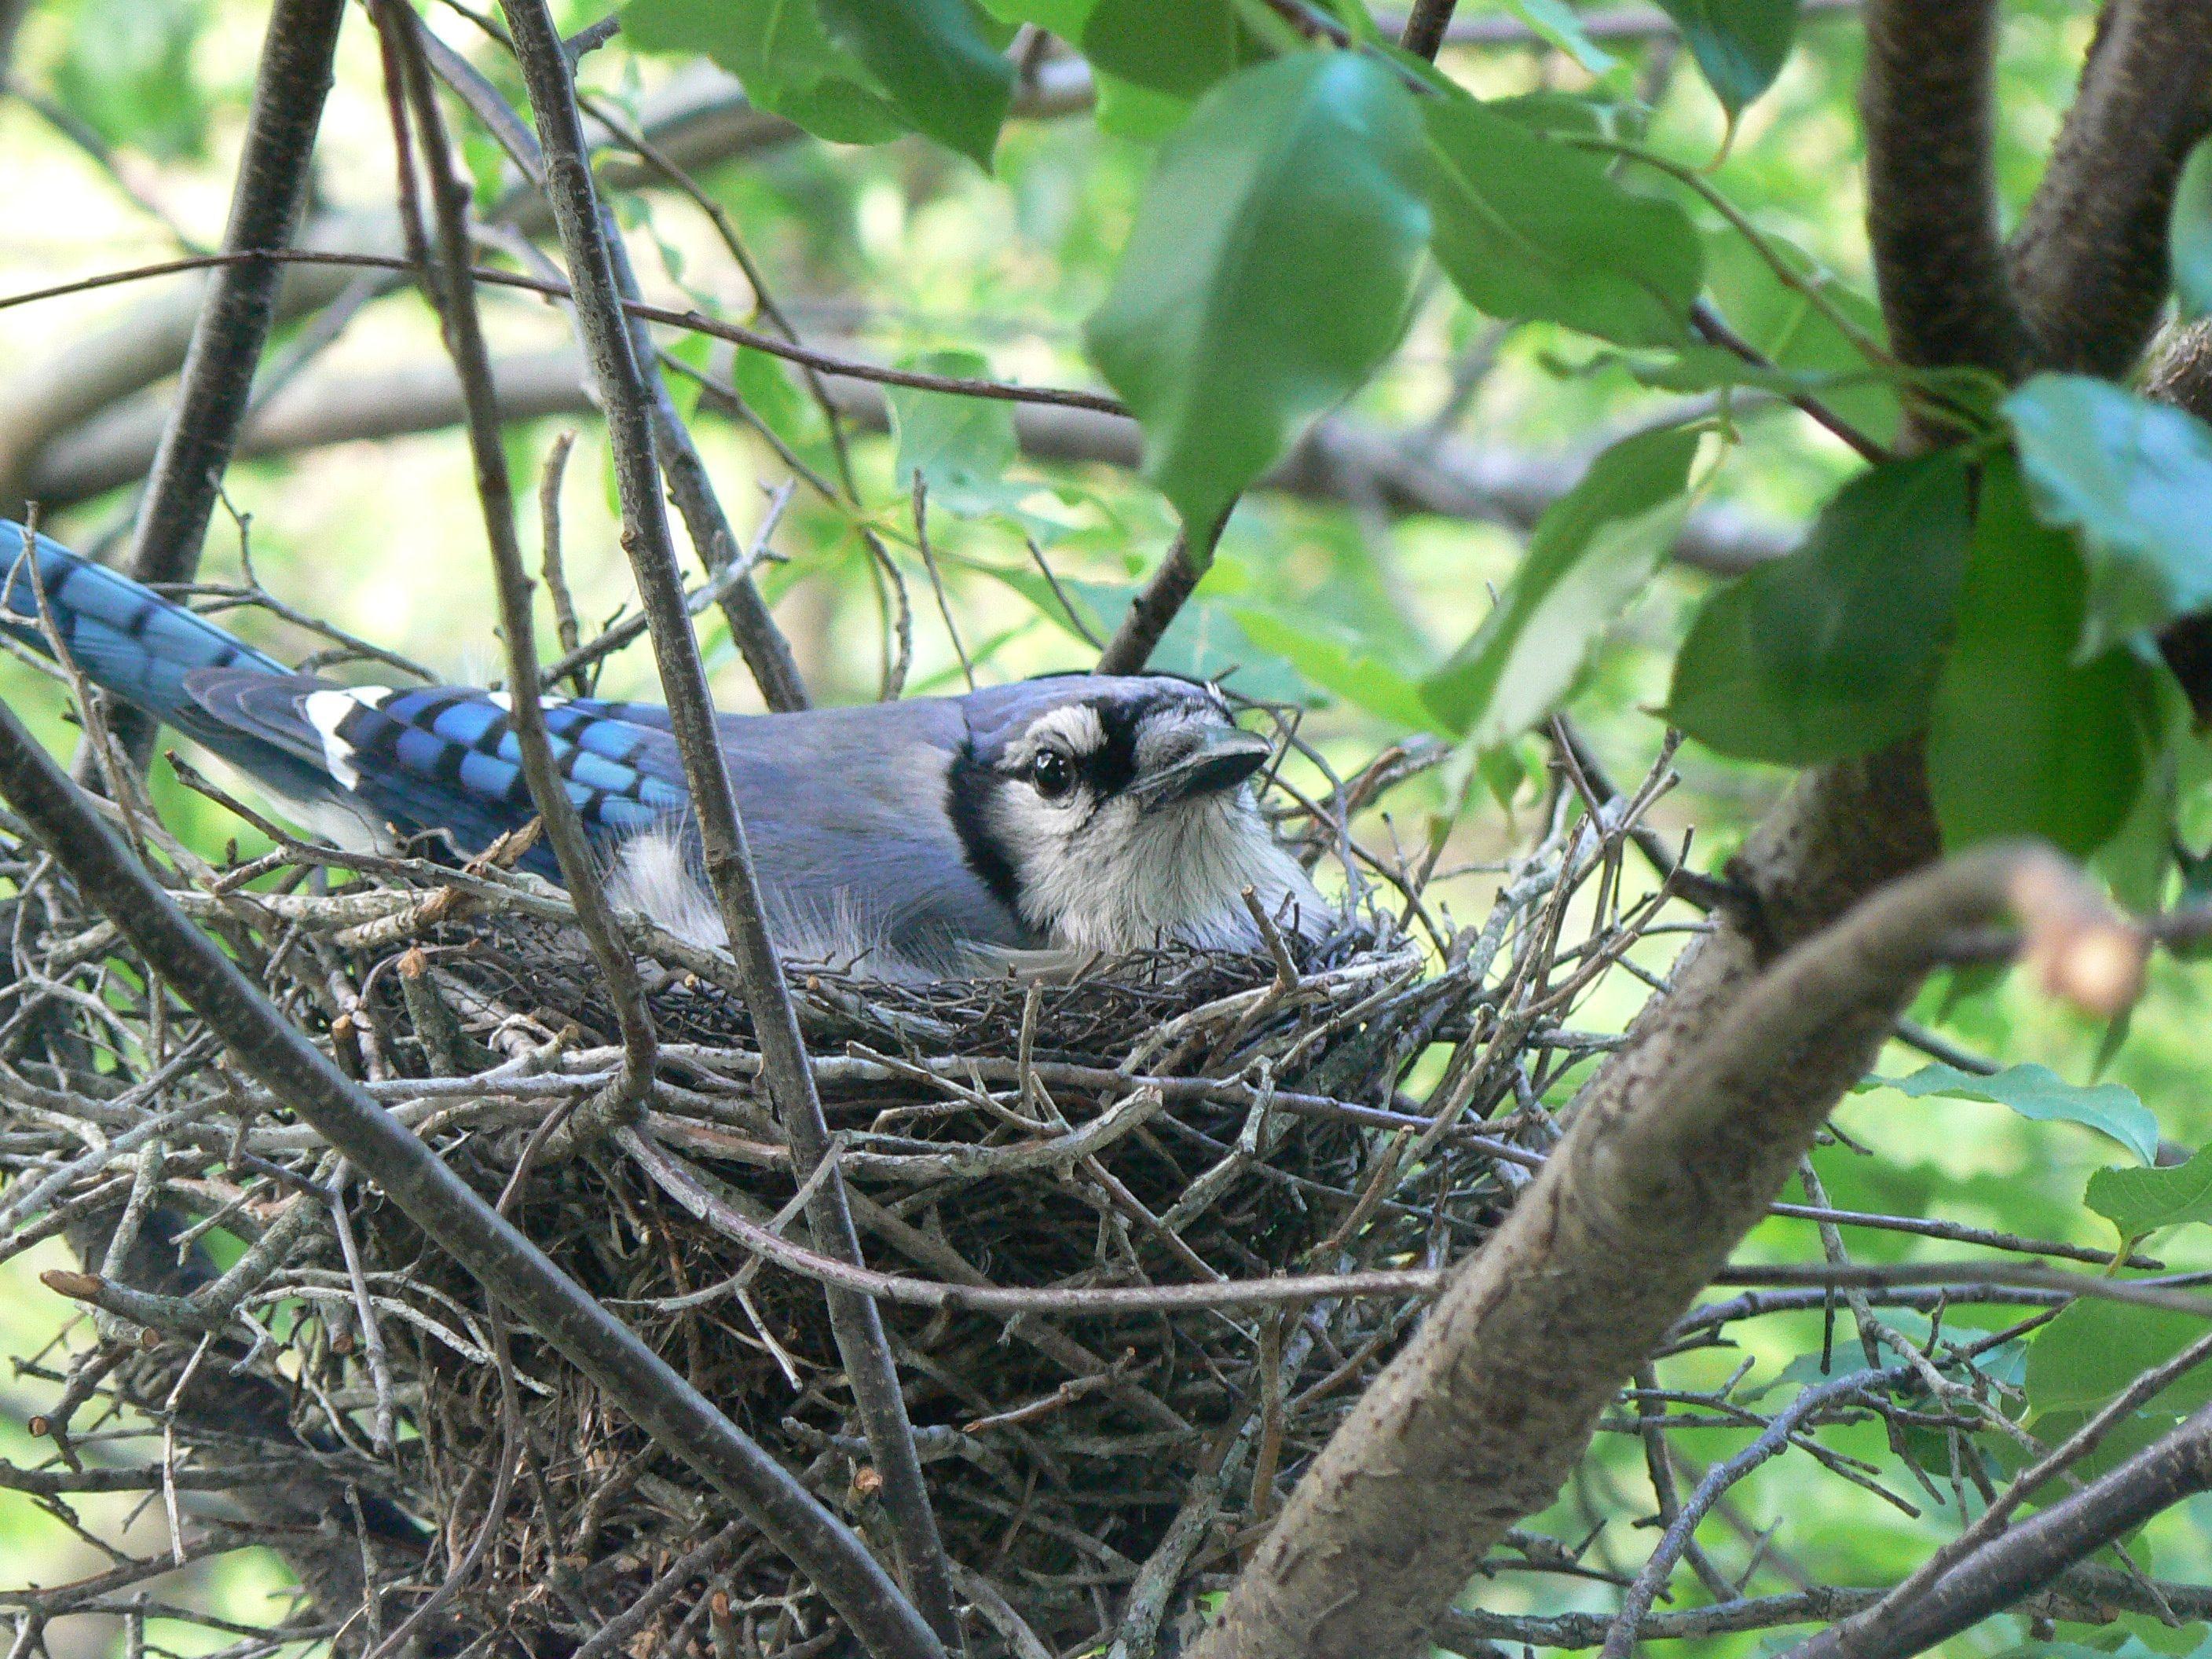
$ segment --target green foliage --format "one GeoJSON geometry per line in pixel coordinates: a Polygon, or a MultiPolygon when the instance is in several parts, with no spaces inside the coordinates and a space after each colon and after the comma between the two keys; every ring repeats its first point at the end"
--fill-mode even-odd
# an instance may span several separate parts
{"type": "Polygon", "coordinates": [[[1612,178],[1598,158],[1546,139],[1519,123],[1468,98],[1437,96],[1421,104],[1435,159],[1433,252],[1468,301],[1499,319],[1552,320],[1632,347],[1686,343],[1688,313],[1704,283],[1702,249],[1686,215],[1674,204],[1631,192],[1612,178]]]}
{"type": "Polygon", "coordinates": [[[1001,54],[1005,41],[969,0],[817,0],[829,33],[872,71],[898,115],[915,130],[989,169],[1012,95],[1014,70],[1001,54]]]}
{"type": "MultiPolygon", "coordinates": [[[[2086,1297],[2066,1309],[2034,1336],[2030,1344],[2026,1376],[2029,1430],[2047,1444],[2066,1437],[2127,1389],[2142,1373],[2171,1360],[2205,1333],[2204,1322],[2195,1316],[2086,1297]]],[[[2185,1372],[2113,1430],[2094,1454],[2075,1467],[2080,1477],[2092,1478],[2172,1428],[2181,1417],[2212,1401],[2212,1370],[2200,1364],[2185,1372]]]]}
{"type": "Polygon", "coordinates": [[[832,40],[811,0],[630,0],[622,14],[624,38],[639,49],[703,55],[737,76],[753,101],[822,137],[845,143],[880,143],[907,130],[861,61],[832,40]]]}
{"type": "Polygon", "coordinates": [[[2090,1178],[2085,1197],[2087,1206],[2111,1221],[2124,1238],[2139,1238],[2168,1227],[2196,1222],[2212,1222],[2212,1147],[2207,1147],[2179,1166],[2136,1170],[2119,1168],[2100,1170],[2090,1178]]]}
{"type": "Polygon", "coordinates": [[[2169,233],[2169,249],[2176,292],[2185,314],[2201,315],[2212,308],[2212,143],[2200,143],[2192,151],[2176,184],[2169,233]]]}
{"type": "Polygon", "coordinates": [[[2112,1083],[2085,1086],[2069,1084],[2045,1066],[2031,1063],[2012,1066],[1989,1076],[1968,1073],[1946,1064],[1932,1064],[1901,1079],[1875,1079],[1912,1098],[1941,1096],[2002,1104],[2029,1120],[2069,1121],[2092,1129],[2122,1145],[2146,1165],[2154,1162],[2160,1136],[2157,1118],[2130,1089],[2112,1083]]]}
{"type": "Polygon", "coordinates": [[[1689,473],[1700,440],[1696,429],[1666,428],[1624,439],[1596,459],[1576,487],[1548,509],[1530,538],[1528,550],[1496,605],[1460,652],[1420,686],[1420,697],[1441,729],[1486,748],[1510,738],[1544,719],[1571,688],[1592,647],[1646,583],[1680,528],[1689,473]]]}
{"type": "Polygon", "coordinates": [[[1952,624],[1969,532],[1966,464],[1954,450],[1875,468],[1847,484],[1825,508],[1803,547],[1722,589],[1702,607],[1676,659],[1668,715],[1686,732],[1725,754],[1784,764],[1804,765],[1875,751],[1921,729],[1952,624]]]}
{"type": "Polygon", "coordinates": [[[1080,48],[1096,69],[1139,87],[1184,100],[1194,99],[1236,69],[1242,59],[1243,38],[1234,0],[1096,0],[1080,29],[1080,48]]]}
{"type": "Polygon", "coordinates": [[[1613,77],[1623,68],[1618,59],[1591,40],[1577,12],[1564,0],[1504,0],[1507,8],[1543,40],[1567,54],[1583,69],[1595,77],[1613,77]]]}
{"type": "Polygon", "coordinates": [[[2212,496],[2212,429],[2179,410],[2137,397],[2110,383],[2077,375],[2038,375],[2007,400],[2004,408],[2016,435],[2021,463],[2038,513],[2048,522],[2080,530],[2087,552],[2089,576],[2080,649],[2090,656],[2142,630],[2157,629],[2177,617],[2212,605],[2212,539],[2206,535],[2205,504],[2212,496]]]}
{"type": "Polygon", "coordinates": [[[132,0],[123,5],[79,3],[87,25],[70,29],[65,51],[52,68],[53,88],[68,110],[111,144],[129,146],[167,160],[201,155],[210,108],[206,93],[194,70],[195,52],[209,22],[208,0],[132,0]]]}
{"type": "MultiPolygon", "coordinates": [[[[1018,452],[1011,403],[892,386],[886,390],[897,445],[894,471],[898,483],[908,487],[917,471],[923,477],[931,504],[960,514],[979,513],[1009,505],[1023,493],[1002,482],[1018,452]]],[[[939,374],[964,378],[988,378],[990,366],[979,353],[946,350],[910,359],[904,367],[939,374]]]]}
{"type": "Polygon", "coordinates": [[[1147,473],[1192,526],[1211,527],[1241,490],[1280,456],[1298,428],[1360,384],[1397,342],[1414,259],[1430,227],[1422,185],[1422,132],[1411,95],[1389,70],[1352,53],[1298,53],[1240,72],[1212,90],[1162,150],[1107,299],[1087,325],[1091,355],[1145,427],[1147,473]]]}
{"type": "Polygon", "coordinates": [[[2015,465],[2001,456],[1987,467],[1959,611],[1958,632],[1935,693],[1927,749],[1929,786],[1947,845],[1954,848],[2011,836],[2039,836],[2077,856],[2087,856],[2109,841],[2127,820],[2145,782],[2148,668],[2124,647],[2080,661],[2087,576],[2071,538],[2034,520],[2015,465]]]}
{"type": "Polygon", "coordinates": [[[1772,83],[1790,55],[1798,17],[1799,0],[1659,0],[1662,6],[1676,22],[1699,68],[1732,118],[1772,83]]]}

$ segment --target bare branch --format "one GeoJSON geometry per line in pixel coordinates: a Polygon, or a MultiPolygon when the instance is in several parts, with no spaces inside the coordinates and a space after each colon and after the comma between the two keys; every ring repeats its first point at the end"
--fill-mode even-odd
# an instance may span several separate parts
{"type": "MultiPolygon", "coordinates": [[[[607,400],[608,431],[624,520],[624,542],[645,608],[676,741],[682,755],[705,864],[747,994],[773,1097],[804,1176],[811,1175],[828,1152],[829,1135],[783,975],[768,933],[763,903],[715,725],[710,692],[689,617],[653,463],[652,396],[636,360],[595,191],[568,60],[544,0],[502,0],[544,155],[546,181],[595,378],[607,400]]],[[[948,1567],[932,1512],[887,1338],[872,1301],[838,1291],[828,1297],[836,1340],[880,1474],[907,1580],[930,1623],[948,1640],[957,1640],[948,1567]]],[[[855,1265],[862,1259],[841,1176],[834,1171],[807,1208],[817,1246],[855,1265]]]]}
{"type": "Polygon", "coordinates": [[[1869,231],[1893,349],[1903,361],[1916,367],[1976,366],[2011,379],[2026,362],[2027,339],[2008,283],[1997,235],[1992,165],[1992,82],[1997,7],[1995,0],[1872,0],[1866,9],[1868,59],[1861,102],[1868,143],[1869,231]]]}
{"type": "MultiPolygon", "coordinates": [[[[137,522],[128,567],[131,575],[148,583],[185,581],[193,575],[222,477],[246,412],[254,374],[275,316],[282,268],[271,261],[248,258],[222,266],[210,287],[184,360],[181,388],[170,411],[137,522]]],[[[270,15],[222,246],[233,255],[287,246],[307,198],[314,143],[332,71],[344,0],[277,0],[270,15]]],[[[141,766],[150,751],[155,725],[136,711],[118,709],[114,716],[118,738],[141,766]]]]}
{"type": "Polygon", "coordinates": [[[2141,353],[2169,289],[2167,228],[2176,178],[2190,151],[2212,125],[2212,0],[2109,0],[2098,21],[2076,93],[2044,177],[2008,252],[2012,283],[2040,367],[2114,377],[2124,374],[2141,353]]]}
{"type": "Polygon", "coordinates": [[[2013,904],[2045,911],[2037,882],[2062,883],[2069,914],[2077,892],[2048,854],[1996,848],[1895,881],[1739,986],[1722,1021],[1711,1021],[1711,992],[1688,973],[1642,1034],[1657,1049],[1625,1050],[1582,1101],[1566,1135],[1486,1247],[1459,1273],[1431,1316],[1328,1443],[1196,1652],[1201,1659],[1398,1655],[1413,1651],[1509,1523],[1549,1502],[1620,1383],[1650,1353],[1771,1200],[1836,1098],[1855,1080],[1954,928],[1987,922],[2013,904]],[[1672,1046],[1656,1041],[1674,1021],[1672,1046]]]}
{"type": "Polygon", "coordinates": [[[1157,646],[1203,577],[1222,526],[1217,525],[1194,557],[1187,531],[1178,532],[1151,579],[1139,593],[1100,657],[1094,672],[1102,674],[1131,674],[1141,672],[1157,646]]]}
{"type": "Polygon", "coordinates": [[[1399,43],[1405,51],[1432,62],[1446,40],[1457,0],[1417,0],[1407,16],[1399,43]]]}
{"type": "Polygon", "coordinates": [[[2104,1475],[1978,1548],[1947,1571],[1924,1592],[1863,1623],[1849,1620],[1790,1650],[1790,1659],[1905,1659],[2052,1584],[2064,1571],[2167,1508],[2212,1486],[2212,1407],[2206,1407],[2168,1434],[2104,1475]]]}

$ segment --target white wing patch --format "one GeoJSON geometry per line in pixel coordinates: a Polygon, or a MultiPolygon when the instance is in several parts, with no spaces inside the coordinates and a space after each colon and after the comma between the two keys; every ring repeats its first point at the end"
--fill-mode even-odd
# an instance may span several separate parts
{"type": "Polygon", "coordinates": [[[354,750],[338,732],[345,717],[358,708],[377,709],[394,694],[393,688],[374,685],[340,690],[319,690],[307,695],[301,706],[307,720],[321,738],[325,766],[332,778],[349,791],[359,787],[359,775],[351,760],[354,750]]]}

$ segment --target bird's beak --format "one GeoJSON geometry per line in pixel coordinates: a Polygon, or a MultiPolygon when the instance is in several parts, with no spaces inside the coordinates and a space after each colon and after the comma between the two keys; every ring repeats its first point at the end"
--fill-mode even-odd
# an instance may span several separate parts
{"type": "Polygon", "coordinates": [[[1274,750],[1269,739],[1233,726],[1209,727],[1191,735],[1186,750],[1140,781],[1136,791],[1149,805],[1168,805],[1228,791],[1243,783],[1269,759],[1274,750]]]}

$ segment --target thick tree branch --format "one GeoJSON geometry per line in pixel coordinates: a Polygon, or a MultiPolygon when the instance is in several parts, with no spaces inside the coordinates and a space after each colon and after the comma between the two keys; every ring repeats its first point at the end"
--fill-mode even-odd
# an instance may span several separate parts
{"type": "Polygon", "coordinates": [[[2142,352],[2169,288],[2167,227],[2176,178],[2191,149],[2212,125],[2212,0],[2109,0],[2099,20],[2076,93],[2048,167],[2008,252],[2012,283],[2039,367],[2115,377],[2126,372],[2142,352]]]}
{"type": "Polygon", "coordinates": [[[2204,1407],[2165,1437],[2082,1488],[1992,1540],[1957,1563],[1919,1595],[1862,1623],[1856,1619],[1838,1625],[1791,1650],[1788,1659],[1906,1659],[2051,1585],[2065,1571],[2177,1503],[2212,1488],[2212,1407],[2204,1407]]]}
{"type": "MultiPolygon", "coordinates": [[[[1816,933],[1802,907],[1834,901],[1836,890],[1796,896],[1762,920],[1805,940],[1760,972],[1752,938],[1724,931],[1683,965],[1674,995],[1646,1013],[1630,1045],[1578,1103],[1570,1129],[1498,1231],[1455,1279],[1427,1321],[1330,1439],[1198,1650],[1198,1659],[1395,1659],[1417,1648],[1510,1522],[1546,1504],[1580,1455],[1601,1412],[1764,1212],[1837,1097],[1858,1077],[1951,934],[2016,908],[2028,926],[2031,953],[2079,971],[2101,1002],[2131,992],[2131,976],[2087,970],[2099,958],[2139,968],[2141,941],[2115,922],[2087,921],[2079,880],[2047,853],[1996,848],[1896,880],[1816,933]]],[[[1830,815],[1822,819],[1850,829],[1862,868],[1917,849],[1917,836],[1886,854],[1868,817],[1830,815]]]]}
{"type": "MultiPolygon", "coordinates": [[[[248,260],[224,265],[211,280],[185,356],[179,394],[173,404],[137,521],[128,567],[132,576],[150,583],[188,581],[195,571],[222,480],[244,418],[256,368],[274,320],[283,268],[272,261],[248,260]]],[[[332,71],[344,0],[276,0],[270,15],[223,243],[227,253],[248,253],[286,247],[306,202],[315,140],[332,71]]],[[[141,764],[150,750],[154,723],[135,711],[118,708],[112,718],[116,737],[141,764]]]]}
{"type": "Polygon", "coordinates": [[[2026,336],[2010,293],[1997,234],[1992,166],[1992,80],[1997,9],[1996,0],[1872,0],[1866,9],[1868,60],[1861,100],[1868,147],[1869,230],[1892,348],[1901,360],[1915,367],[1977,366],[2010,380],[2020,373],[2027,354],[2026,336]]]}
{"type": "Polygon", "coordinates": [[[856,1537],[638,1337],[571,1280],[284,1018],[211,939],[194,927],[110,830],[4,703],[0,703],[0,791],[88,897],[223,1041],[244,1069],[378,1184],[402,1211],[662,1444],[724,1492],[815,1582],[877,1656],[936,1659],[939,1645],[856,1537]]]}
{"type": "MultiPolygon", "coordinates": [[[[828,1131],[782,973],[768,933],[762,896],[714,721],[711,696],[687,608],[653,458],[652,397],[635,356],[595,190],[568,61],[544,0],[502,0],[544,157],[546,190],[571,275],[575,306],[596,382],[606,401],[609,438],[624,523],[623,539],[646,611],[674,737],[681,751],[704,862],[740,973],[775,1106],[790,1139],[799,1178],[810,1178],[830,1152],[828,1131]]],[[[827,1296],[834,1334],[878,1470],[906,1579],[931,1626],[947,1640],[957,1640],[949,1570],[924,1483],[889,1343],[873,1302],[840,1290],[827,1296]]],[[[817,1249],[857,1265],[862,1258],[842,1180],[834,1167],[806,1207],[817,1249]]]]}

